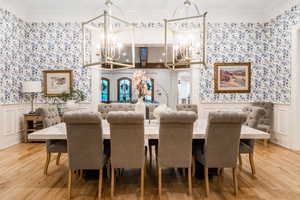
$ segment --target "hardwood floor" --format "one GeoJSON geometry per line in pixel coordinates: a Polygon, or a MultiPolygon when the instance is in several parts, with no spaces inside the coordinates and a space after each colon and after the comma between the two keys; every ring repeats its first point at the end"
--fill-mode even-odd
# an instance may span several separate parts
{"type": "MultiPolygon", "coordinates": [[[[291,151],[271,144],[268,148],[258,143],[255,154],[255,161],[257,173],[255,178],[252,177],[249,161],[247,156],[243,157],[243,169],[238,172],[239,190],[238,197],[234,197],[234,191],[232,183],[232,173],[231,169],[225,169],[223,183],[220,178],[214,177],[210,182],[210,194],[209,198],[205,198],[205,189],[204,180],[199,180],[193,179],[193,196],[187,195],[187,177],[184,177],[174,170],[163,170],[162,189],[162,200],[199,200],[203,199],[222,200],[240,199],[245,200],[293,200],[300,199],[300,153],[291,151]]],[[[56,156],[52,156],[48,171],[48,176],[43,175],[43,169],[46,156],[44,144],[19,144],[7,149],[0,151],[0,200],[16,200],[31,199],[35,200],[54,199],[67,199],[67,182],[68,178],[67,157],[64,153],[61,158],[61,163],[58,167],[55,162],[56,156]]],[[[140,198],[140,170],[126,170],[123,176],[119,177],[116,182],[116,187],[114,200],[134,200],[140,198]]],[[[72,184],[72,199],[97,199],[98,181],[97,172],[96,177],[92,178],[86,176],[81,180],[74,178],[72,184]]],[[[151,174],[148,173],[145,178],[145,200],[151,200],[158,199],[157,180],[154,167],[151,174]]],[[[104,177],[102,199],[110,199],[110,185],[108,180],[104,177]]]]}

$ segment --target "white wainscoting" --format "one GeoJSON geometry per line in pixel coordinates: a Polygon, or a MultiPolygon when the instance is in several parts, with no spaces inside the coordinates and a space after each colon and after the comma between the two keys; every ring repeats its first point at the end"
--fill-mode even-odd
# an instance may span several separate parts
{"type": "MultiPolygon", "coordinates": [[[[5,148],[21,142],[23,134],[24,129],[23,124],[23,114],[29,112],[31,106],[27,105],[1,105],[0,108],[0,150],[5,148]]],[[[290,105],[274,105],[274,131],[272,135],[272,142],[288,148],[293,148],[293,144],[292,137],[289,124],[290,124],[290,105]]],[[[248,105],[250,105],[246,103],[242,104],[236,103],[233,104],[199,103],[199,118],[206,118],[209,112],[214,111],[241,111],[243,107],[248,105]]],[[[94,106],[91,104],[81,104],[80,107],[87,109],[96,110],[98,106],[94,106]]]]}
{"type": "Polygon", "coordinates": [[[24,128],[23,121],[23,114],[28,112],[30,108],[29,107],[31,106],[25,105],[1,105],[0,108],[0,122],[1,120],[0,129],[0,149],[4,149],[5,148],[21,142],[22,140],[24,128]]]}
{"type": "Polygon", "coordinates": [[[290,106],[288,105],[274,105],[274,124],[273,128],[274,132],[273,132],[271,140],[272,142],[277,144],[288,148],[292,148],[292,143],[291,139],[292,137],[291,132],[289,128],[290,127],[289,124],[291,120],[290,116],[290,106]]]}
{"type": "MultiPolygon", "coordinates": [[[[274,105],[274,124],[272,136],[271,141],[276,144],[289,148],[292,148],[291,133],[289,129],[290,113],[290,106],[288,105],[274,105]]],[[[209,112],[216,111],[241,111],[244,106],[251,105],[247,103],[234,103],[230,104],[228,103],[224,104],[212,103],[199,103],[198,108],[199,106],[199,118],[207,118],[209,112]]]]}

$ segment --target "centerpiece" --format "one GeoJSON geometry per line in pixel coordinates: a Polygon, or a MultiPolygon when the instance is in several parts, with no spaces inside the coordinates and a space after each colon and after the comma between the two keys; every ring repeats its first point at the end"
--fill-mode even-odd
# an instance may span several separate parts
{"type": "Polygon", "coordinates": [[[133,86],[135,90],[135,92],[138,98],[138,101],[136,105],[135,110],[136,112],[140,112],[144,114],[145,116],[146,111],[146,107],[144,103],[144,97],[151,94],[151,91],[148,90],[147,81],[151,80],[150,79],[150,78],[146,76],[144,71],[138,70],[133,73],[133,86]]]}

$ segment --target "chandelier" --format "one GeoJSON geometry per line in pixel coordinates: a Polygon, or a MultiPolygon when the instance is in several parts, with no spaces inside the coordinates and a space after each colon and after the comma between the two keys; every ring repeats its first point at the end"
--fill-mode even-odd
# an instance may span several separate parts
{"type": "Polygon", "coordinates": [[[200,14],[199,10],[197,5],[190,0],[184,0],[184,7],[182,5],[175,9],[172,19],[165,19],[165,57],[165,66],[173,70],[185,69],[189,68],[193,64],[202,64],[206,67],[206,18],[207,12],[200,14]]]}
{"type": "Polygon", "coordinates": [[[135,51],[134,32],[135,26],[131,23],[121,18],[123,17],[122,10],[111,1],[113,0],[106,0],[105,5],[106,9],[102,14],[86,22],[82,23],[83,39],[83,65],[86,67],[100,68],[106,70],[126,69],[135,67],[135,51]],[[117,17],[111,14],[114,9],[117,13],[122,15],[121,17],[117,17]]]}

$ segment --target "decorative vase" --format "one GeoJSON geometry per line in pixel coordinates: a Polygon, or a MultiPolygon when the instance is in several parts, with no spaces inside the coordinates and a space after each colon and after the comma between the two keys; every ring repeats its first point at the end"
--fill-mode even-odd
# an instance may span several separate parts
{"type": "Polygon", "coordinates": [[[143,97],[139,98],[138,97],[138,101],[135,106],[135,112],[141,113],[145,116],[143,117],[146,118],[146,106],[143,100],[143,97]]]}

